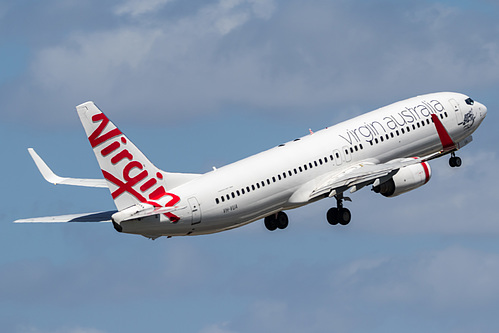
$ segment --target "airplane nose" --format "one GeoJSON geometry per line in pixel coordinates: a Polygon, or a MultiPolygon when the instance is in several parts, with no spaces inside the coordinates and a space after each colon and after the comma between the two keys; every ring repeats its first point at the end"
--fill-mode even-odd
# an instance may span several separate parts
{"type": "Polygon", "coordinates": [[[475,104],[477,104],[479,112],[483,120],[484,117],[485,119],[485,117],[487,113],[487,107],[483,104],[478,102],[475,104]]]}

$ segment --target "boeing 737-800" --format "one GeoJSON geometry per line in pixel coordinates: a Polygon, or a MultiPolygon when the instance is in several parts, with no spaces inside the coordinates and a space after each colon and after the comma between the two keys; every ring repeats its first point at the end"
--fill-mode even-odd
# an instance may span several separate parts
{"type": "Polygon", "coordinates": [[[455,155],[456,151],[472,141],[471,135],[480,125],[487,113],[487,107],[460,93],[441,92],[419,96],[401,101],[370,112],[204,174],[171,173],[158,169],[140,151],[91,101],[77,106],[77,111],[105,179],[67,178],[56,176],[32,148],[28,149],[44,178],[50,183],[109,188],[117,210],[85,214],[78,214],[19,220],[15,222],[111,222],[118,232],[142,235],[154,239],[158,237],[208,234],[231,229],[262,219],[269,230],[284,229],[288,224],[288,217],[284,211],[302,206],[324,198],[335,198],[337,204],[326,213],[328,223],[346,225],[351,221],[351,212],[343,206],[347,194],[368,186],[375,192],[388,197],[393,197],[417,188],[427,183],[432,175],[428,161],[449,154],[450,167],[461,166],[461,159],[455,155]]]}

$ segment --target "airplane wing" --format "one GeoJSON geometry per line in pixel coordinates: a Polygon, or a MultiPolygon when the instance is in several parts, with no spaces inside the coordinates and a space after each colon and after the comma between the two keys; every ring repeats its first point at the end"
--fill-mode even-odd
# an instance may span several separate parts
{"type": "Polygon", "coordinates": [[[13,222],[15,223],[53,223],[76,222],[111,222],[111,216],[118,211],[115,210],[113,211],[105,211],[90,213],[64,215],[56,216],[40,217],[36,218],[20,219],[13,222]]]}
{"type": "Polygon", "coordinates": [[[330,197],[344,192],[349,189],[351,193],[355,192],[367,185],[373,184],[375,186],[383,183],[395,175],[399,169],[407,166],[424,162],[426,160],[422,158],[409,158],[407,159],[398,159],[382,164],[376,164],[372,162],[361,162],[349,168],[338,174],[336,172],[325,180],[310,193],[309,200],[322,196],[327,195],[330,197]]]}
{"type": "Polygon", "coordinates": [[[28,148],[28,151],[45,180],[53,184],[60,184],[80,186],[89,187],[93,187],[108,188],[107,183],[105,179],[89,179],[73,178],[61,177],[55,174],[42,159],[35,151],[33,148],[28,148]]]}
{"type": "Polygon", "coordinates": [[[421,158],[417,157],[411,158],[394,160],[387,163],[381,164],[370,162],[359,163],[345,170],[341,174],[333,173],[310,193],[309,200],[322,196],[327,195],[331,197],[350,189],[351,194],[367,185],[371,185],[378,186],[393,177],[401,168],[435,159],[454,152],[468,144],[472,141],[472,135],[457,143],[453,141],[437,115],[433,114],[431,116],[442,145],[441,151],[421,158]]]}

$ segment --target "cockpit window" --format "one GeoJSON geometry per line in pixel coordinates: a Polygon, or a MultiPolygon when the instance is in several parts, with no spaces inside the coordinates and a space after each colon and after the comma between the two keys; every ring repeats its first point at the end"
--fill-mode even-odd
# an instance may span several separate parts
{"type": "Polygon", "coordinates": [[[475,104],[474,103],[473,99],[469,98],[468,98],[465,100],[466,104],[471,105],[475,104]]]}

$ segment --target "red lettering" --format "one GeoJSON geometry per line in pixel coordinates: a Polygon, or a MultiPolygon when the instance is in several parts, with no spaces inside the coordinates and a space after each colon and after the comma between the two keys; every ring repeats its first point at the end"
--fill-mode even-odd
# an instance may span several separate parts
{"type": "Polygon", "coordinates": [[[152,178],[149,180],[140,187],[140,190],[143,192],[147,191],[149,189],[157,183],[157,180],[153,178],[152,178]]]}
{"type": "Polygon", "coordinates": [[[118,189],[113,192],[112,191],[112,195],[113,199],[115,199],[119,196],[125,192],[129,193],[130,194],[136,198],[141,202],[147,202],[147,199],[131,187],[136,184],[132,182],[129,182],[125,183],[114,176],[110,173],[104,170],[102,170],[105,179],[111,182],[117,186],[118,186],[118,189]]]}
{"type": "Polygon", "coordinates": [[[157,200],[166,195],[166,192],[163,186],[160,186],[149,195],[149,198],[152,200],[157,200]]]}
{"type": "Polygon", "coordinates": [[[133,160],[133,157],[126,148],[124,150],[120,152],[111,159],[112,164],[116,164],[125,158],[126,158],[131,161],[133,160]]]}
{"type": "Polygon", "coordinates": [[[96,130],[88,137],[89,141],[92,147],[93,148],[102,143],[118,135],[122,134],[120,130],[116,128],[103,135],[101,135],[103,131],[108,124],[109,120],[102,112],[93,116],[92,119],[93,122],[97,122],[100,121],[100,123],[96,130]]]}
{"type": "Polygon", "coordinates": [[[115,141],[108,146],[104,148],[101,152],[102,156],[106,156],[113,152],[120,147],[120,143],[117,141],[115,141]]]}

